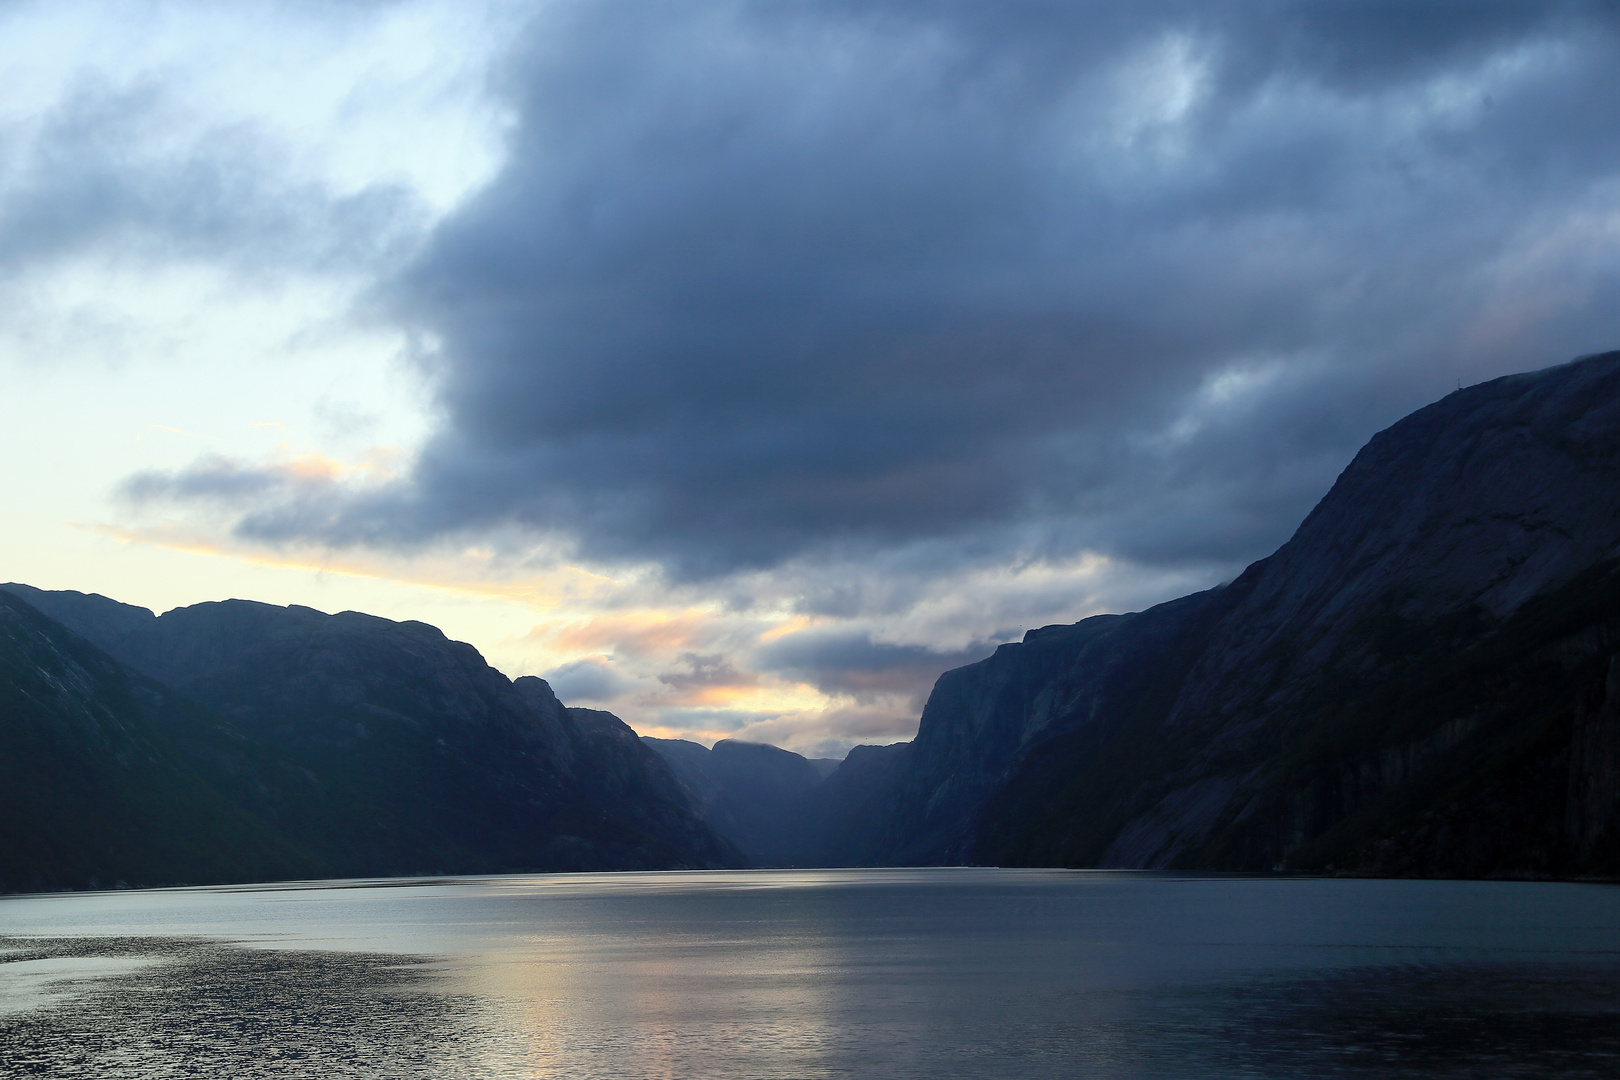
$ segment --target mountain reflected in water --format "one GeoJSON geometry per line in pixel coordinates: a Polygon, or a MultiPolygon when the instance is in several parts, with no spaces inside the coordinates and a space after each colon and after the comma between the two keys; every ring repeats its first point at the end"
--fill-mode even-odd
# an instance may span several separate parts
{"type": "Polygon", "coordinates": [[[0,1074],[77,1077],[980,1077],[1613,1076],[1620,1061],[1620,894],[1610,887],[1561,884],[1240,879],[1070,872],[941,870],[587,875],[11,897],[0,902],[0,1074]]]}

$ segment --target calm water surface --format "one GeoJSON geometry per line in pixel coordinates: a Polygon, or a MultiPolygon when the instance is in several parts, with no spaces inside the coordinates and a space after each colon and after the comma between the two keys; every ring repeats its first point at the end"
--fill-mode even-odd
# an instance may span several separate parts
{"type": "Polygon", "coordinates": [[[1214,878],[1112,873],[956,870],[569,875],[170,890],[0,898],[0,1077],[565,1077],[569,1078],[1070,1077],[1620,1077],[1620,890],[1606,885],[1214,878]]]}

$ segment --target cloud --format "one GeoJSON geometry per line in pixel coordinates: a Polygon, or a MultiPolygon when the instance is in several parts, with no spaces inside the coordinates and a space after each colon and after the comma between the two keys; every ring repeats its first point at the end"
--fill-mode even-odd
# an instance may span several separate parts
{"type": "MultiPolygon", "coordinates": [[[[397,470],[348,471],[215,456],[133,477],[121,489],[136,513],[221,520],[244,548],[408,553],[487,545],[537,574],[600,573],[531,637],[563,699],[609,704],[642,730],[715,738],[732,732],[802,748],[906,737],[932,678],[1032,626],[1140,606],[1223,579],[1282,542],[1370,434],[1453,387],[1620,343],[1620,15],[1603,3],[956,3],[695,1],[548,3],[493,72],[490,87],[512,116],[503,164],[400,261],[369,240],[331,244],[375,269],[370,311],[402,328],[435,392],[437,429],[397,470]]],[[[176,235],[257,238],[208,206],[244,207],[243,223],[284,221],[295,240],[373,212],[272,178],[269,188],[199,149],[131,170],[101,214],[165,223],[176,235]],[[198,176],[196,209],[161,186],[165,176],[198,176]]],[[[99,132],[89,106],[60,113],[62,132],[99,132]]]]}
{"type": "Polygon", "coordinates": [[[772,744],[811,757],[842,758],[853,745],[884,744],[908,740],[916,733],[916,717],[889,702],[866,705],[836,705],[828,708],[753,712],[696,708],[671,708],[634,725],[639,733],[661,738],[680,738],[711,745],[723,737],[772,744]]]}
{"type": "MultiPolygon", "coordinates": [[[[257,466],[217,454],[206,455],[181,470],[144,470],[126,477],[118,486],[116,494],[126,504],[136,508],[181,501],[229,509],[244,502],[258,502],[270,507],[265,513],[279,517],[293,511],[306,517],[313,513],[340,514],[340,508],[350,497],[393,476],[394,448],[373,448],[363,460],[354,463],[336,460],[318,452],[280,455],[277,461],[257,466]]],[[[251,514],[243,527],[253,528],[251,514]]]]}
{"type": "Polygon", "coordinates": [[[500,173],[438,226],[417,260],[383,289],[385,303],[421,336],[444,420],[404,480],[327,500],[244,492],[243,536],[405,546],[513,524],[558,539],[596,563],[657,564],[676,579],[709,580],[802,558],[850,558],[942,538],[987,560],[1094,550],[1155,566],[1242,562],[1281,541],[1370,432],[1460,381],[1563,359],[1620,338],[1620,260],[1613,199],[1620,175],[1620,101],[1609,91],[1620,54],[1612,6],[1573,4],[1391,5],[1223,4],[561,4],[546,8],[499,82],[517,116],[500,173]]]}
{"type": "Polygon", "coordinates": [[[354,273],[397,261],[426,225],[423,209],[406,188],[381,183],[345,194],[287,168],[285,151],[269,133],[246,121],[199,121],[161,80],[151,77],[120,84],[88,74],[66,89],[63,98],[26,123],[0,124],[0,198],[0,275],[13,276],[87,253],[160,263],[198,258],[226,266],[242,277],[259,278],[290,270],[354,273]]]}
{"type": "Polygon", "coordinates": [[[733,737],[781,746],[810,757],[829,757],[842,759],[852,746],[866,744],[883,745],[910,739],[915,733],[916,723],[914,714],[882,704],[837,706],[815,712],[804,712],[757,719],[738,729],[733,737]]]}
{"type": "Polygon", "coordinates": [[[719,653],[704,655],[684,651],[677,658],[678,662],[685,665],[688,670],[663,673],[657,676],[659,682],[680,691],[703,690],[713,688],[731,689],[758,685],[758,676],[738,671],[726,655],[719,653]]]}
{"type": "Polygon", "coordinates": [[[561,701],[571,706],[584,703],[599,704],[612,701],[633,687],[633,682],[618,675],[613,669],[611,659],[602,657],[590,657],[567,663],[547,672],[543,676],[561,701]]]}
{"type": "Polygon", "coordinates": [[[913,644],[896,644],[874,641],[870,634],[838,630],[801,632],[781,638],[756,651],[751,660],[763,670],[806,681],[828,695],[846,695],[868,703],[877,695],[903,695],[914,700],[913,711],[920,710],[919,694],[924,694],[942,671],[985,658],[994,650],[994,644],[976,643],[955,652],[943,652],[913,644]]]}

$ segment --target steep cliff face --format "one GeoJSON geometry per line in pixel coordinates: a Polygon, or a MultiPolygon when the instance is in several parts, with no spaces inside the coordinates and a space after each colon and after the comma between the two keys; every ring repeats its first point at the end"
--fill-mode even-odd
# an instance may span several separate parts
{"type": "Polygon", "coordinates": [[[1612,665],[1617,614],[1612,562],[1620,555],[1620,353],[1464,389],[1394,425],[1371,440],[1289,542],[1228,586],[1139,613],[1038,632],[988,660],[941,677],[894,795],[884,851],[898,862],[928,859],[1073,865],[1345,868],[1410,873],[1620,873],[1615,833],[1612,665]]]}
{"type": "Polygon", "coordinates": [[[1238,727],[1310,688],[1301,674],[1377,663],[1368,620],[1398,620],[1413,625],[1466,618],[1492,624],[1620,551],[1620,354],[1608,354],[1546,371],[1504,378],[1456,392],[1372,438],[1289,542],[1268,561],[1253,590],[1190,675],[1171,723],[1236,720],[1238,727]]]}
{"type": "MultiPolygon", "coordinates": [[[[915,743],[909,742],[879,746],[867,745],[853,747],[842,761],[802,802],[802,815],[807,825],[799,864],[807,866],[879,866],[896,864],[897,826],[901,804],[900,785],[906,778],[915,743]]],[[[925,865],[944,861],[922,857],[913,864],[925,865]]]]}
{"type": "Polygon", "coordinates": [[[1613,700],[1608,681],[1620,648],[1620,562],[1610,559],[1523,603],[1507,618],[1486,621],[1471,611],[1441,620],[1389,620],[1380,608],[1347,630],[1335,663],[1315,672],[1317,686],[1259,719],[1245,736],[1212,739],[1189,763],[1188,772],[1232,774],[1246,752],[1257,760],[1207,834],[1176,855],[1183,865],[1280,865],[1300,869],[1360,869],[1378,872],[1454,875],[1620,874],[1620,833],[1616,829],[1613,700]]]}
{"type": "Polygon", "coordinates": [[[268,825],[223,796],[220,785],[252,775],[246,739],[223,721],[125,666],[13,596],[0,591],[0,823],[0,891],[87,888],[122,883],[134,886],[294,877],[310,873],[317,861],[280,838],[268,825]]]}
{"type": "Polygon", "coordinates": [[[513,683],[531,704],[543,711],[560,710],[559,722],[567,740],[568,768],[649,834],[672,833],[686,851],[696,853],[703,861],[686,863],[695,868],[737,868],[746,865],[748,859],[735,843],[704,816],[701,803],[684,787],[677,772],[660,755],[649,748],[630,726],[610,711],[562,706],[544,679],[525,675],[513,683]]]}
{"type": "Polygon", "coordinates": [[[837,802],[862,805],[863,810],[829,814],[822,846],[834,861],[912,865],[954,864],[968,860],[976,841],[978,820],[986,799],[1004,785],[1029,748],[1063,731],[1113,725],[1122,712],[1115,704],[1146,692],[1159,682],[1162,664],[1175,662],[1174,653],[1183,636],[1208,623],[1210,610],[1223,604],[1219,591],[1191,596],[1143,613],[1098,616],[1071,626],[1051,626],[1028,632],[1022,642],[1002,645],[990,658],[941,675],[924,709],[918,735],[903,757],[865,765],[871,779],[833,775],[848,790],[837,802]],[[875,783],[884,784],[886,791],[865,790],[875,783]]]}
{"type": "Polygon", "coordinates": [[[1170,726],[1160,720],[1097,745],[1083,743],[1072,733],[1036,745],[986,807],[976,858],[1003,863],[1357,871],[1450,876],[1620,873],[1620,836],[1615,833],[1615,726],[1609,674],[1614,664],[1620,573],[1608,560],[1490,627],[1371,621],[1346,633],[1346,641],[1361,646],[1374,637],[1378,664],[1317,672],[1316,684],[1237,736],[1215,724],[1170,726]]]}
{"type": "Polygon", "coordinates": [[[512,683],[485,663],[471,646],[449,640],[434,627],[347,612],[336,615],[241,601],[201,604],[146,619],[96,596],[25,593],[93,637],[130,666],[200,702],[245,732],[260,751],[289,764],[271,780],[239,791],[241,802],[298,844],[316,852],[332,874],[378,874],[722,866],[740,863],[737,853],[699,820],[662,762],[613,717],[563,709],[540,679],[512,683]]]}
{"type": "Polygon", "coordinates": [[[752,867],[806,866],[806,845],[812,820],[804,812],[804,800],[822,783],[822,771],[801,755],[770,745],[730,739],[718,741],[711,749],[690,741],[649,738],[642,740],[668,762],[701,808],[708,823],[743,852],[752,867]]]}
{"type": "Polygon", "coordinates": [[[1620,607],[1613,587],[1612,562],[1620,553],[1620,354],[1607,354],[1545,371],[1500,379],[1453,394],[1374,437],[1289,542],[1257,572],[1250,594],[1227,615],[1182,686],[1165,726],[1194,747],[1181,771],[1158,782],[1171,787],[1156,806],[1127,826],[1140,834],[1134,845],[1117,841],[1102,861],[1319,868],[1329,865],[1391,869],[1395,843],[1409,852],[1405,870],[1436,873],[1613,872],[1620,869],[1611,840],[1563,825],[1576,713],[1603,682],[1620,607]],[[1192,785],[1232,789],[1202,837],[1195,828],[1157,845],[1150,819],[1172,817],[1167,804],[1192,785]],[[1412,837],[1449,816],[1452,842],[1423,845],[1412,837]],[[1493,819],[1505,800],[1516,804],[1515,821],[1493,819]]]}

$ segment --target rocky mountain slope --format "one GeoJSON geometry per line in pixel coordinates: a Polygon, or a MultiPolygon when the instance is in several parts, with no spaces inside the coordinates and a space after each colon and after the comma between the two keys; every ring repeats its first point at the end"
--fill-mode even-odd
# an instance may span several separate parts
{"type": "Polygon", "coordinates": [[[471,648],[422,623],[400,623],[352,612],[334,614],[241,601],[201,604],[159,615],[100,597],[5,586],[131,667],[220,717],[242,736],[254,770],[250,782],[220,782],[235,802],[295,847],[311,854],[324,875],[740,866],[741,856],[702,821],[667,766],[614,717],[561,706],[541,679],[507,680],[471,648]]]}
{"type": "Polygon", "coordinates": [[[1610,353],[1461,390],[1375,435],[1287,544],[1228,585],[1142,612],[1043,629],[939,680],[903,764],[853,796],[866,805],[853,832],[831,822],[824,846],[858,861],[1326,869],[1419,874],[1620,874],[1620,354],[1610,353]]]}

